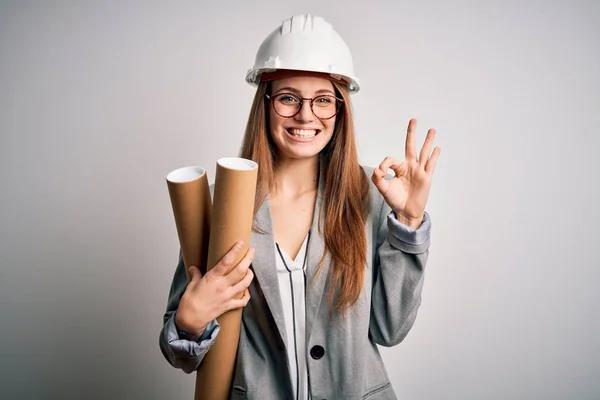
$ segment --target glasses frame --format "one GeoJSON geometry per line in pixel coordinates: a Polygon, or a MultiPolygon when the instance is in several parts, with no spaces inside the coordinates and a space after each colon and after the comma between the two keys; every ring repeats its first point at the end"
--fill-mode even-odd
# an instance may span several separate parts
{"type": "Polygon", "coordinates": [[[266,93],[265,96],[269,101],[271,103],[272,107],[276,114],[283,118],[292,118],[296,116],[302,109],[303,103],[306,101],[310,101],[310,109],[314,116],[320,120],[328,120],[336,116],[342,108],[344,104],[344,100],[334,95],[328,94],[323,94],[316,96],[312,98],[303,98],[296,94],[287,92],[283,92],[272,96],[266,93]],[[282,115],[276,110],[275,105],[275,98],[284,95],[290,95],[299,98],[300,100],[299,106],[297,112],[290,116],[286,116],[282,115]],[[313,108],[314,100],[325,96],[332,97],[337,100],[335,113],[331,116],[326,118],[322,118],[317,116],[313,108]]]}

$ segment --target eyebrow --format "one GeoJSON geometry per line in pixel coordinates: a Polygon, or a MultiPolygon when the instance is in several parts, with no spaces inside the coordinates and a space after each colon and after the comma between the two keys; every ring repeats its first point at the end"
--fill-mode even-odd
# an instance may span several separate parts
{"type": "MultiPolygon", "coordinates": [[[[289,91],[299,95],[300,97],[301,93],[298,89],[291,87],[283,87],[276,91],[275,94],[277,94],[283,91],[289,91]]],[[[336,94],[332,91],[328,89],[320,89],[315,92],[315,94],[319,94],[328,93],[334,95],[336,94]]]]}

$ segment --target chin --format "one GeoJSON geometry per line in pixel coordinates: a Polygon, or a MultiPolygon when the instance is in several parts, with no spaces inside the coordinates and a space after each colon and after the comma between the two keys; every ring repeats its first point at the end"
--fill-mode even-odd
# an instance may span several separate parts
{"type": "Polygon", "coordinates": [[[288,149],[285,150],[287,151],[282,152],[285,157],[291,159],[301,160],[306,159],[310,159],[314,158],[318,156],[320,152],[320,150],[312,150],[312,151],[307,149],[304,151],[295,151],[288,149]]]}

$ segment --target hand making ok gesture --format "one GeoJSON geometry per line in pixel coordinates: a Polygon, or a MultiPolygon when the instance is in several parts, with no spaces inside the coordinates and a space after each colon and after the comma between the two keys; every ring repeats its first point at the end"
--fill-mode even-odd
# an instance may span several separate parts
{"type": "Polygon", "coordinates": [[[415,132],[417,123],[416,119],[411,119],[408,126],[405,145],[405,161],[400,161],[392,157],[386,157],[380,165],[374,171],[372,177],[373,182],[383,196],[385,200],[395,213],[397,220],[415,229],[419,227],[422,221],[430,190],[431,183],[436,163],[440,154],[441,149],[436,147],[431,151],[435,135],[435,129],[429,129],[425,141],[418,158],[416,153],[415,140],[415,132]],[[394,172],[394,177],[389,180],[383,178],[391,168],[394,172]]]}

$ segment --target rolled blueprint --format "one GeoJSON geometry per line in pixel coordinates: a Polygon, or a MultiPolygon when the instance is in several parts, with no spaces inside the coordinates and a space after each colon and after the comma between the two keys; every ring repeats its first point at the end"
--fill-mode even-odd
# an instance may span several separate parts
{"type": "Polygon", "coordinates": [[[189,166],[174,170],[167,175],[166,179],[172,207],[186,273],[189,280],[189,273],[188,269],[191,265],[198,267],[204,274],[206,270],[211,222],[212,205],[207,176],[205,169],[197,166],[189,166]]]}
{"type": "MultiPolygon", "coordinates": [[[[219,159],[217,163],[213,199],[213,205],[210,234],[207,265],[208,270],[214,267],[239,239],[244,242],[244,247],[240,254],[233,264],[232,268],[240,261],[249,249],[253,220],[258,167],[257,163],[247,159],[233,157],[219,159]]],[[[241,326],[242,309],[228,311],[217,319],[220,325],[220,331],[213,345],[204,358],[198,370],[196,377],[195,400],[217,399],[223,400],[228,398],[233,375],[241,326]]]]}

